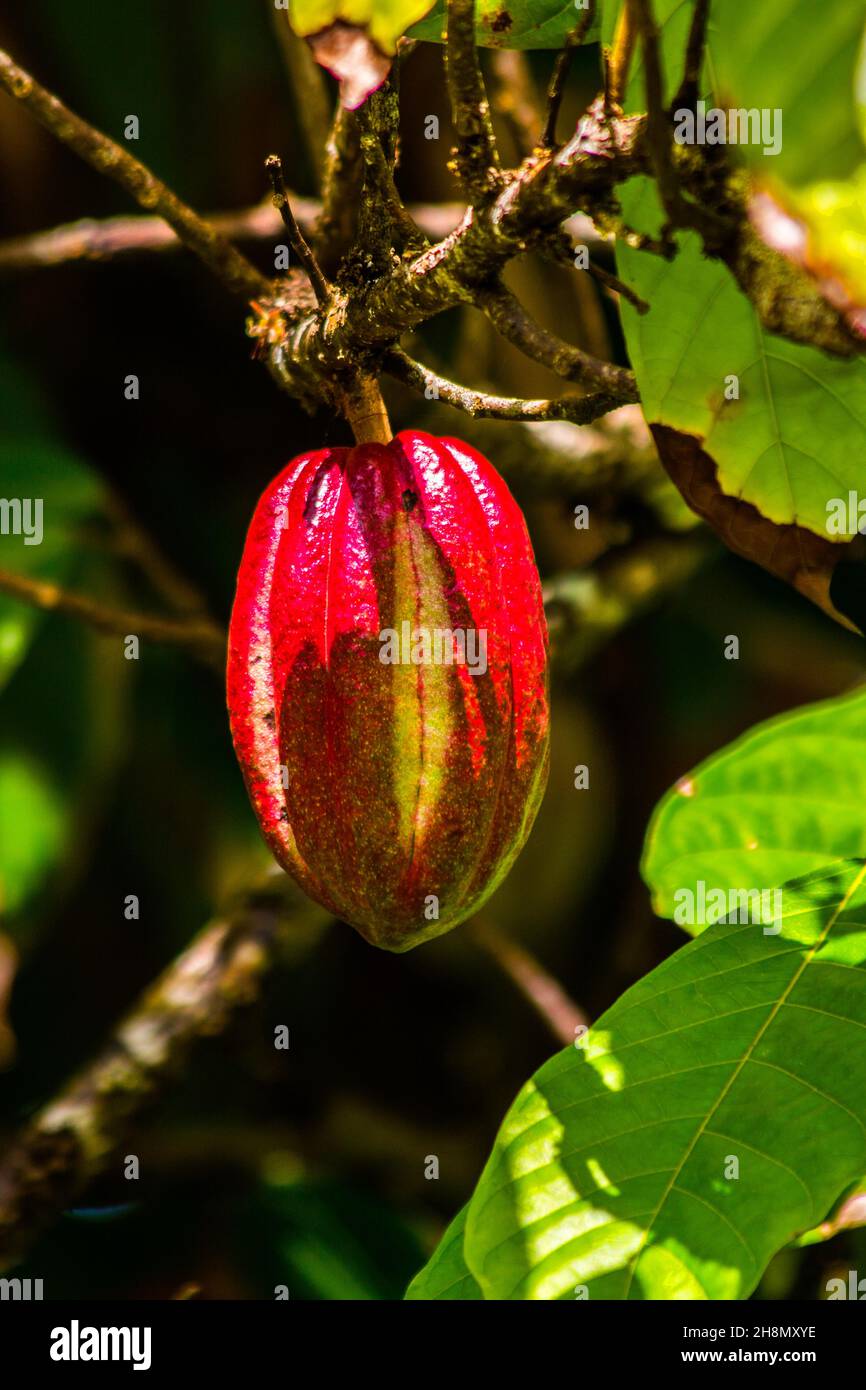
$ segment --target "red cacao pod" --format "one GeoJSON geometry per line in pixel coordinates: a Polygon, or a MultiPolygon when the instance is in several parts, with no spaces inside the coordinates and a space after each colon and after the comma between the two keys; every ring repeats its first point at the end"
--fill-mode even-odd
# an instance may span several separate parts
{"type": "Polygon", "coordinates": [[[529,834],[546,783],[548,764],[547,634],[539,582],[525,521],[503,480],[485,458],[462,442],[411,431],[385,443],[330,449],[299,456],[269,485],[254,514],[241,564],[230,630],[227,696],[235,748],[261,828],[277,860],[310,896],[358,929],[371,943],[400,952],[449,929],[475,911],[501,881],[529,834]]]}

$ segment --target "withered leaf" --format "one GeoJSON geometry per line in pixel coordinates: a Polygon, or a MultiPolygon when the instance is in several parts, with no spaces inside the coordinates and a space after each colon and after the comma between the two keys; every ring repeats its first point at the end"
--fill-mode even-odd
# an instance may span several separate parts
{"type": "Polygon", "coordinates": [[[703,449],[700,438],[659,423],[651,423],[650,427],[663,465],[691,509],[707,523],[733,552],[762,566],[765,570],[786,581],[844,627],[862,634],[866,625],[866,536],[831,540],[795,523],[779,524],[764,516],[753,504],[725,493],[719,486],[716,461],[703,449]]]}
{"type": "Polygon", "coordinates": [[[354,110],[387,79],[392,59],[383,53],[364,28],[338,21],[317,33],[309,36],[308,40],[318,63],[340,81],[340,100],[345,109],[354,110]]]}

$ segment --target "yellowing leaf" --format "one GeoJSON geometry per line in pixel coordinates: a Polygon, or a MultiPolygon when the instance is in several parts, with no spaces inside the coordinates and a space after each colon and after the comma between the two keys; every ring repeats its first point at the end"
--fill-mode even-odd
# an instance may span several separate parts
{"type": "Polygon", "coordinates": [[[432,0],[290,0],[289,17],[294,31],[304,38],[318,33],[338,23],[365,30],[375,45],[385,54],[394,55],[397,41],[413,23],[422,18],[432,7],[432,0]]]}

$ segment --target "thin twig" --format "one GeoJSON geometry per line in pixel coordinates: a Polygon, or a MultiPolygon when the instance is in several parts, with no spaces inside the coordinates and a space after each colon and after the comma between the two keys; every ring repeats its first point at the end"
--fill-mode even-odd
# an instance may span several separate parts
{"type": "Polygon", "coordinates": [[[599,647],[667,594],[685,584],[713,552],[713,545],[703,529],[683,534],[656,536],[632,546],[616,548],[591,570],[557,575],[546,581],[543,590],[551,647],[551,659],[561,673],[572,673],[592,658],[599,647]]]}
{"type": "Polygon", "coordinates": [[[224,1032],[240,1009],[256,1001],[265,976],[284,952],[303,952],[328,918],[310,903],[298,904],[286,875],[274,871],[265,884],[249,892],[228,917],[208,925],[133,1006],[100,1053],[37,1113],[0,1163],[0,1271],[18,1262],[43,1229],[79,1196],[93,1179],[118,1162],[132,1125],[181,1069],[193,1044],[224,1032]]]}
{"type": "Polygon", "coordinates": [[[529,421],[562,420],[584,425],[617,408],[621,403],[620,399],[601,392],[583,396],[567,396],[549,399],[527,399],[496,396],[466,388],[435,373],[410,357],[400,349],[394,349],[384,356],[382,364],[386,372],[424,394],[428,400],[440,400],[476,418],[490,418],[529,421]]]}
{"type": "Polygon", "coordinates": [[[502,287],[478,293],[477,301],[499,332],[528,356],[564,378],[604,392],[622,404],[639,400],[634,374],[627,369],[596,358],[550,333],[533,319],[510,291],[502,287]]]}
{"type": "Polygon", "coordinates": [[[198,256],[228,289],[249,299],[267,292],[268,280],[211,226],[183,202],[139,161],[109,138],[83,120],[15,63],[8,53],[0,50],[0,85],[23,105],[55,136],[99,172],[115,180],[145,209],[156,212],[170,224],[184,244],[198,256]]]}
{"type": "Polygon", "coordinates": [[[224,665],[226,637],[223,630],[207,618],[174,619],[110,608],[99,601],[67,591],[52,583],[31,579],[4,569],[0,571],[0,592],[45,611],[56,611],[77,619],[103,633],[122,636],[132,635],[161,644],[183,648],[209,665],[222,669],[224,665]]]}
{"type": "Polygon", "coordinates": [[[686,220],[683,200],[671,157],[671,130],[665,107],[663,79],[657,27],[655,22],[651,0],[629,0],[642,41],[644,74],[647,108],[647,136],[660,197],[671,225],[683,225],[686,220]]]}
{"type": "Polygon", "coordinates": [[[500,162],[475,41],[475,0],[447,0],[446,59],[446,75],[456,137],[455,170],[469,197],[476,202],[484,202],[499,186],[500,162]]]}
{"type": "Polygon", "coordinates": [[[523,947],[512,941],[484,919],[475,919],[468,931],[476,944],[486,951],[528,1001],[545,1023],[555,1038],[565,1045],[573,1044],[589,1026],[589,1019],[574,1002],[555,978],[523,947]]]}
{"type": "Polygon", "coordinates": [[[650,0],[631,0],[642,41],[647,109],[647,136],[653,168],[661,201],[667,215],[668,223],[662,230],[662,241],[669,239],[671,230],[677,227],[691,228],[700,232],[708,244],[712,245],[728,231],[727,224],[713,211],[685,198],[680,186],[672,156],[672,129],[664,98],[664,87],[658,33],[650,0]]]}
{"type": "Polygon", "coordinates": [[[618,277],[590,261],[588,265],[588,273],[613,294],[619,295],[633,306],[639,314],[646,314],[651,307],[649,303],[641,297],[618,277]]]}
{"type": "Polygon", "coordinates": [[[681,83],[673,103],[674,110],[685,107],[693,109],[700,94],[699,89],[700,77],[706,45],[710,0],[696,0],[691,22],[681,83]]]}
{"type": "Polygon", "coordinates": [[[331,290],[319,266],[315,256],[305,239],[293,215],[284,179],[281,159],[277,154],[270,154],[265,161],[265,167],[272,184],[274,205],[279,211],[288,233],[290,246],[302,263],[315,293],[318,303],[324,307],[330,299],[331,290]]]}
{"type": "Polygon", "coordinates": [[[115,526],[115,547],[118,554],[134,563],[145,576],[154,591],[176,612],[185,616],[207,617],[207,605],[203,596],[163,553],[153,538],[137,521],[122,498],[115,492],[109,492],[106,502],[106,509],[115,526]]]}
{"type": "MultiPolygon", "coordinates": [[[[574,231],[561,228],[551,235],[541,248],[544,254],[554,262],[573,268],[575,264],[575,251],[579,245],[589,251],[589,241],[574,231]]],[[[605,270],[587,258],[586,270],[588,274],[613,293],[621,295],[641,313],[647,312],[651,306],[614,274],[605,270]]],[[[599,248],[605,244],[598,234],[596,229],[592,228],[592,243],[599,248]]]]}
{"type": "Polygon", "coordinates": [[[570,69],[575,49],[580,46],[595,17],[595,0],[590,0],[586,12],[569,35],[556,60],[547,93],[547,112],[540,143],[545,147],[552,147],[556,142],[556,126],[565,85],[570,69]]]}

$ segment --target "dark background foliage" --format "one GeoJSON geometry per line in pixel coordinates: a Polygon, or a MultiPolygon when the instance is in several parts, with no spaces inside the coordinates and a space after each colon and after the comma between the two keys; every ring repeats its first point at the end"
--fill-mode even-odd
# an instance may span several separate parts
{"type": "MultiPolygon", "coordinates": [[[[170,1097],[154,1109],[130,1150],[141,1157],[141,1180],[108,1177],[39,1244],[23,1272],[45,1278],[47,1297],[259,1297],[285,1282],[295,1298],[396,1298],[473,1184],[506,1106],[527,1076],[557,1046],[537,1017],[465,929],[401,958],[375,952],[343,925],[332,925],[294,969],[274,974],[263,1001],[232,1034],[202,1049],[170,1097]],[[274,1052],[273,1027],[291,1027],[291,1051],[274,1052]],[[439,1156],[440,1180],[424,1180],[426,1156],[439,1156]]],[[[230,747],[220,679],[182,654],[144,645],[139,662],[124,662],[120,638],[98,638],[59,617],[44,620],[0,698],[0,752],[48,760],[61,832],[53,851],[40,845],[41,812],[0,781],[0,925],[22,952],[9,1018],[18,1046],[0,1079],[0,1134],[7,1135],[89,1055],[124,1009],[215,909],[266,862],[230,747]],[[7,891],[25,859],[33,868],[19,903],[7,891]],[[124,918],[125,896],[140,897],[140,920],[124,918]]],[[[844,689],[859,672],[858,647],[775,582],[717,549],[690,581],[556,682],[553,758],[549,795],[523,860],[490,905],[488,918],[530,947],[592,1017],[681,942],[678,931],[653,917],[637,868],[647,818],[663,790],[695,762],[762,717],[844,689]],[[591,764],[591,792],[573,790],[573,767],[591,764]],[[724,637],[740,635],[740,661],[723,659],[724,637]]],[[[3,435],[26,458],[29,438],[47,441],[58,480],[75,458],[112,487],[225,619],[246,525],[258,494],[275,471],[304,447],[348,440],[341,421],[306,417],[251,358],[242,309],[185,253],[4,274],[0,358],[3,435]],[[140,376],[141,400],[124,400],[125,374],[140,376]]],[[[133,151],[198,209],[251,206],[264,194],[263,156],[279,149],[295,191],[314,192],[265,0],[149,0],[143,7],[102,0],[34,0],[0,19],[0,42],[85,116],[120,140],[126,114],[139,115],[142,136],[133,151]]],[[[0,105],[3,237],[130,210],[127,200],[3,99],[0,105]]],[[[414,55],[404,103],[401,187],[409,200],[453,199],[440,49],[426,44],[414,55]],[[443,121],[439,142],[423,140],[423,117],[432,111],[443,121]]],[[[549,379],[467,315],[452,313],[423,332],[451,376],[528,396],[553,388],[549,379]]],[[[112,549],[110,528],[92,524],[77,539],[70,585],[144,608],[154,597],[112,549]]],[[[586,557],[570,519],[581,494],[529,492],[520,484],[543,575],[580,566],[586,557]]],[[[858,1254],[854,1235],[828,1249],[783,1253],[770,1268],[757,1296],[815,1298],[827,1277],[858,1254]]],[[[512,274],[535,311],[565,337],[581,341],[577,301],[566,273],[519,264],[512,274]]],[[[461,433],[461,417],[395,390],[393,422],[461,433]]],[[[614,495],[600,501],[625,547],[658,522],[614,495]]],[[[565,126],[591,82],[587,64],[575,71],[565,126]]],[[[0,538],[0,564],[16,567],[11,539],[0,538]]],[[[487,437],[494,462],[497,440],[518,426],[498,424],[487,437]]],[[[269,271],[271,245],[249,251],[269,271]]],[[[552,58],[531,58],[541,82],[552,58]]]]}

